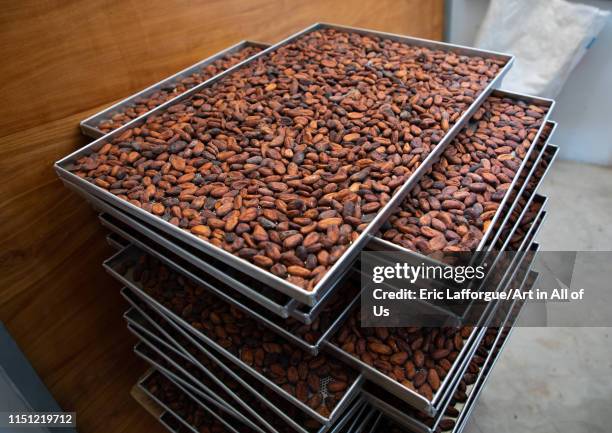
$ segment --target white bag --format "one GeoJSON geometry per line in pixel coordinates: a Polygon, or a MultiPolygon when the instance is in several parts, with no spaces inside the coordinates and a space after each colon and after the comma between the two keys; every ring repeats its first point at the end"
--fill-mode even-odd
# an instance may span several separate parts
{"type": "Polygon", "coordinates": [[[476,47],[508,53],[516,56],[515,63],[502,83],[505,90],[549,97],[557,96],[571,72],[578,63],[604,26],[610,13],[594,7],[562,0],[492,0],[476,39],[476,47]]]}

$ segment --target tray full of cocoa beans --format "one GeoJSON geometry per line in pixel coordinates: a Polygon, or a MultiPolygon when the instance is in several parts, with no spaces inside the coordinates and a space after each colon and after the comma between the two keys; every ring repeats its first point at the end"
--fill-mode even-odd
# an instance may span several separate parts
{"type": "Polygon", "coordinates": [[[442,154],[440,158],[403,200],[399,209],[391,215],[373,240],[371,247],[378,250],[412,253],[423,259],[441,257],[445,254],[481,251],[494,244],[490,239],[497,239],[500,225],[496,223],[513,207],[512,193],[521,188],[532,156],[537,158],[537,151],[549,138],[547,122],[554,105],[552,100],[496,90],[483,103],[442,154]]]}
{"type": "MultiPolygon", "coordinates": [[[[132,267],[125,271],[119,269],[122,262],[115,263],[113,257],[106,263],[107,269],[116,269],[116,275],[121,280],[122,272],[127,273],[131,280],[138,281],[143,289],[140,294],[156,310],[196,336],[200,342],[218,352],[224,360],[238,366],[314,418],[326,423],[338,417],[341,411],[358,393],[362,377],[335,359],[321,353],[314,355],[292,344],[238,308],[216,297],[183,278],[177,278],[169,269],[162,266],[153,268],[148,266],[132,267]],[[320,388],[314,386],[316,382],[293,381],[295,371],[302,372],[297,378],[311,370],[319,373],[321,380],[326,379],[328,394],[326,398],[317,398],[320,388]]],[[[130,283],[124,277],[123,282],[130,283]]]]}
{"type": "MultiPolygon", "coordinates": [[[[238,368],[223,364],[199,344],[193,340],[185,341],[184,334],[171,329],[168,321],[152,319],[154,313],[150,307],[139,304],[125,315],[131,330],[149,347],[141,348],[138,353],[148,361],[154,363],[156,367],[165,369],[189,381],[191,385],[202,390],[202,384],[208,384],[205,389],[210,390],[211,377],[218,379],[241,399],[242,412],[249,412],[253,418],[252,410],[244,410],[245,404],[256,411],[258,422],[267,427],[279,431],[296,431],[304,433],[323,433],[331,426],[309,416],[271,391],[238,368]],[[177,353],[178,347],[187,349],[192,361],[186,362],[184,355],[177,353]],[[177,372],[177,366],[182,370],[177,372]]],[[[348,403],[339,419],[332,424],[337,427],[347,416],[351,416],[360,404],[358,399],[348,403]]],[[[323,378],[326,388],[320,386],[320,391],[325,398],[332,398],[334,388],[328,379],[323,378]]],[[[306,377],[309,383],[315,381],[311,371],[306,377]]],[[[292,381],[283,386],[290,388],[292,381]]],[[[221,398],[223,393],[215,393],[221,398]]],[[[228,400],[226,395],[224,405],[228,400]]]]}
{"type": "Polygon", "coordinates": [[[238,431],[212,410],[198,401],[161,373],[155,370],[153,370],[142,378],[138,384],[139,388],[153,401],[181,422],[183,427],[192,432],[198,433],[207,429],[213,432],[225,432],[240,433],[238,431]]]}
{"type": "Polygon", "coordinates": [[[214,376],[215,372],[222,371],[220,367],[213,367],[212,371],[205,368],[197,369],[193,368],[193,362],[189,355],[172,345],[170,341],[159,335],[145,324],[144,320],[136,310],[127,311],[125,315],[128,325],[128,330],[141,340],[135,352],[142,357],[154,367],[172,379],[178,384],[187,388],[203,402],[225,417],[237,417],[243,423],[255,430],[261,430],[261,425],[269,425],[253,407],[254,398],[247,404],[248,396],[238,397],[235,393],[236,383],[231,381],[227,384],[223,382],[227,375],[214,376]]]}
{"type": "MultiPolygon", "coordinates": [[[[141,379],[138,386],[155,402],[171,409],[165,412],[174,418],[173,426],[169,431],[176,431],[176,423],[180,424],[181,431],[224,433],[237,430],[236,428],[227,426],[231,420],[225,419],[226,424],[220,423],[217,418],[211,417],[207,420],[208,424],[202,421],[201,415],[206,414],[196,396],[183,385],[178,385],[174,379],[157,370],[153,369],[141,379]]],[[[333,433],[356,433],[355,429],[350,427],[356,419],[360,421],[357,425],[362,424],[370,429],[374,421],[366,423],[372,419],[374,410],[366,405],[363,400],[359,400],[333,428],[333,433]]],[[[292,433],[296,431],[285,428],[277,430],[273,429],[267,430],[271,433],[292,433]]],[[[245,426],[241,426],[240,433],[257,431],[245,426]]]]}
{"type": "MultiPolygon", "coordinates": [[[[516,301],[503,327],[495,327],[489,328],[476,353],[472,359],[467,370],[460,380],[457,388],[444,412],[437,418],[432,418],[423,413],[417,413],[415,417],[406,417],[401,413],[404,409],[409,415],[415,411],[408,407],[398,406],[400,410],[392,412],[380,409],[382,416],[377,417],[377,421],[371,429],[366,431],[370,433],[422,433],[426,432],[437,433],[460,433],[464,430],[470,415],[484,386],[510,337],[513,328],[524,305],[524,301],[516,301]]],[[[533,287],[538,275],[532,271],[525,280],[525,289],[528,290],[533,287]]],[[[365,397],[368,401],[373,402],[371,398],[365,397]]]]}
{"type": "MultiPolygon", "coordinates": [[[[201,254],[197,256],[185,251],[190,260],[184,260],[185,255],[179,255],[177,250],[184,248],[165,239],[158,244],[151,238],[158,238],[157,234],[147,237],[136,232],[116,217],[119,211],[102,203],[97,199],[90,199],[104,208],[105,213],[98,215],[101,224],[115,234],[145,253],[157,258],[188,278],[196,282],[229,302],[249,311],[250,314],[273,326],[286,324],[291,325],[297,322],[303,325],[303,329],[322,328],[321,322],[329,320],[330,315],[337,305],[340,297],[352,299],[359,287],[351,283],[360,269],[357,265],[337,283],[340,290],[333,290],[326,294],[312,307],[300,304],[276,291],[270,289],[248,276],[232,270],[221,269],[223,264],[206,257],[206,272],[201,266],[197,266],[203,258],[201,254]],[[234,291],[233,281],[245,287],[234,291]],[[258,296],[248,296],[251,291],[256,291],[258,296]],[[323,313],[328,319],[320,319],[323,313]],[[271,316],[268,312],[276,313],[271,316]]],[[[312,338],[309,338],[309,346],[313,344],[312,338]]],[[[309,351],[314,349],[308,346],[309,351]]]]}
{"type": "MultiPolygon", "coordinates": [[[[514,204],[510,213],[508,213],[502,223],[509,221],[513,222],[520,219],[520,215],[530,203],[539,186],[542,182],[554,160],[558,151],[558,146],[550,143],[549,139],[556,127],[556,123],[552,122],[548,122],[538,145],[537,157],[532,157],[528,162],[525,172],[521,174],[519,181],[521,187],[514,190],[511,194],[510,199],[514,204]],[[545,140],[541,139],[545,136],[545,140]]],[[[503,237],[507,234],[508,226],[501,229],[493,240],[499,242],[499,237],[503,237]]]]}
{"type": "Polygon", "coordinates": [[[547,170],[543,170],[539,167],[545,166],[548,167],[553,163],[558,151],[558,146],[550,143],[550,135],[539,147],[538,145],[538,153],[536,158],[530,158],[526,166],[527,172],[521,175],[519,183],[522,187],[512,190],[509,201],[505,206],[505,211],[504,218],[496,222],[495,227],[495,235],[491,240],[491,245],[499,241],[499,237],[504,233],[504,227],[512,214],[519,204],[521,200],[527,200],[531,194],[535,192],[547,174],[547,170]]]}
{"type": "MultiPolygon", "coordinates": [[[[373,327],[365,328],[360,326],[361,311],[356,302],[348,307],[343,315],[348,315],[348,319],[343,319],[343,324],[327,345],[330,352],[360,371],[368,380],[384,389],[388,397],[403,402],[431,416],[436,416],[440,414],[448,397],[454,392],[453,384],[456,377],[461,375],[485,333],[487,324],[496,317],[497,310],[503,307],[501,302],[490,304],[481,314],[486,315],[480,327],[471,326],[439,328],[413,327],[373,327]]],[[[538,221],[532,222],[534,230],[527,239],[531,243],[518,253],[511,267],[510,277],[500,282],[503,286],[497,290],[507,291],[517,282],[522,282],[533,260],[533,255],[526,255],[535,244],[532,242],[539,226],[538,221]]]]}
{"type": "Polygon", "coordinates": [[[105,265],[106,270],[121,283],[143,296],[147,296],[147,291],[141,282],[134,278],[146,271],[150,282],[151,277],[165,275],[160,282],[170,283],[173,287],[182,287],[182,290],[177,293],[177,297],[197,297],[199,293],[204,291],[208,292],[201,302],[225,302],[229,305],[236,308],[291,343],[313,355],[317,355],[321,349],[323,342],[327,340],[339,325],[337,318],[346,309],[346,303],[358,298],[360,291],[360,281],[355,277],[344,280],[341,289],[335,292],[311,324],[306,325],[292,318],[282,319],[267,315],[247,298],[232,298],[224,296],[223,285],[216,285],[214,281],[199,278],[188,272],[170,258],[166,258],[161,252],[154,256],[135,246],[130,245],[121,249],[105,265]]]}
{"type": "Polygon", "coordinates": [[[252,41],[242,41],[176,73],[154,84],[87,118],[80,122],[80,127],[83,134],[96,139],[145,114],[149,111],[173,99],[201,83],[239,63],[257,53],[269,47],[269,45],[252,41]]]}
{"type": "MultiPolygon", "coordinates": [[[[530,243],[538,233],[546,216],[545,207],[548,198],[534,193],[544,177],[536,173],[532,176],[538,180],[531,183],[523,189],[520,198],[527,206],[519,215],[515,215],[509,218],[504,217],[505,224],[502,229],[502,233],[491,253],[487,257],[488,262],[492,264],[493,268],[488,274],[486,279],[481,283],[470,289],[477,291],[485,287],[502,287],[504,282],[512,275],[511,271],[522,256],[528,251],[530,243]]],[[[486,316],[478,306],[477,302],[467,303],[463,310],[455,313],[463,320],[472,323],[480,323],[482,321],[474,322],[476,316],[482,317],[486,316]]],[[[493,308],[491,303],[488,308],[493,308]]],[[[540,162],[546,162],[545,158],[540,162]]]]}
{"type": "MultiPolygon", "coordinates": [[[[185,349],[191,358],[191,363],[198,368],[193,372],[193,367],[183,363],[182,374],[189,379],[194,386],[202,388],[198,378],[203,374],[219,378],[227,386],[242,400],[248,404],[273,425],[275,429],[284,431],[286,426],[302,433],[322,433],[325,429],[325,425],[309,416],[299,409],[284,399],[279,399],[277,394],[236,366],[222,362],[200,343],[175,324],[157,313],[141,301],[135,303],[132,295],[128,294],[132,309],[124,315],[133,332],[143,341],[156,344],[158,349],[164,347],[168,348],[168,343],[174,347],[169,353],[185,349]]],[[[147,355],[147,360],[155,359],[156,365],[172,370],[167,364],[149,351],[147,355]]],[[[355,403],[351,402],[345,411],[353,413],[355,403]]]]}
{"type": "Polygon", "coordinates": [[[193,88],[55,163],[57,175],[119,208],[134,218],[144,221],[272,287],[310,306],[353,262],[360,251],[442,153],[511,66],[513,56],[399,36],[318,23],[193,88]]]}
{"type": "MultiPolygon", "coordinates": [[[[251,413],[247,413],[242,407],[238,407],[226,406],[224,401],[216,400],[216,395],[206,391],[197,386],[189,379],[190,375],[172,365],[168,365],[167,361],[160,357],[145,340],[142,340],[134,346],[134,352],[146,362],[165,376],[199,403],[216,411],[226,423],[231,425],[239,432],[256,432],[261,433],[272,432],[295,433],[288,425],[280,424],[280,429],[276,429],[259,414],[254,419],[252,414],[257,408],[251,407],[251,413]]],[[[192,368],[191,373],[196,373],[199,371],[192,368]]],[[[272,423],[278,421],[273,418],[272,423]]]]}

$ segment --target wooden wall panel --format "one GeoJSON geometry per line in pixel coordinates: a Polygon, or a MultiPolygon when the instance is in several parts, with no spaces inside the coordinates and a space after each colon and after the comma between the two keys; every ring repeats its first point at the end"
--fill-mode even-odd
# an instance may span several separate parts
{"type": "Polygon", "coordinates": [[[94,212],[78,197],[66,190],[53,172],[53,162],[88,142],[78,133],[78,121],[113,102],[244,38],[273,42],[319,20],[437,39],[442,37],[443,1],[392,0],[290,1],[275,0],[139,1],[93,0],[85,1],[26,0],[18,2],[2,2],[0,17],[0,73],[3,97],[0,112],[0,317],[62,407],[76,411],[80,433],[163,431],[128,395],[131,387],[145,367],[131,352],[132,340],[120,318],[125,306],[118,293],[119,285],[104,273],[100,263],[111,255],[94,212]]]}
{"type": "Polygon", "coordinates": [[[252,39],[273,42],[317,21],[324,21],[361,26],[393,32],[433,38],[441,38],[441,0],[350,0],[338,1],[320,0],[298,1],[261,0],[151,1],[111,1],[107,0],[63,1],[24,0],[17,2],[5,2],[0,15],[0,56],[2,60],[3,102],[0,106],[0,132],[11,132],[64,117],[122,97],[242,39],[252,39]]]}

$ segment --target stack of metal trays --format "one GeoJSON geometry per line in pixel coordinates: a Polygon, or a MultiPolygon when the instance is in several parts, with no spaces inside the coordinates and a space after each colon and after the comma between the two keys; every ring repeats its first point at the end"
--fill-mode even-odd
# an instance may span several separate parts
{"type": "MultiPolygon", "coordinates": [[[[408,387],[344,350],[338,340],[344,327],[354,323],[361,292],[359,254],[363,250],[404,252],[416,260],[431,261],[431,257],[381,236],[382,230],[417,186],[461,132],[470,134],[478,127],[487,97],[500,98],[537,108],[537,126],[515,172],[479,242],[472,250],[491,262],[496,275],[484,283],[501,291],[531,287],[536,281],[530,266],[538,246],[534,239],[544,220],[546,199],[536,192],[559,150],[548,142],[556,125],[548,120],[554,101],[497,89],[513,61],[512,56],[430,41],[327,24],[316,24],[270,47],[245,41],[182,71],[81,122],[83,132],[99,139],[57,162],[54,168],[65,185],[85,198],[99,213],[100,223],[110,231],[106,241],[118,251],[104,263],[104,268],[124,286],[121,293],[131,307],[124,315],[128,328],[139,340],[133,350],[152,367],[137,386],[163,409],[158,420],[171,432],[221,431],[271,433],[346,433],[386,431],[396,424],[406,431],[425,433],[462,429],[481,390],[508,337],[521,305],[491,303],[484,312],[471,308],[448,312],[461,330],[461,345],[436,391],[427,397],[408,387]],[[120,198],[88,179],[73,174],[75,161],[137,128],[192,96],[205,92],[243,66],[251,65],[315,31],[330,29],[360,35],[468,56],[500,62],[500,69],[473,97],[410,176],[373,215],[347,249],[309,291],[193,235],[120,198]],[[223,58],[249,48],[263,50],[200,84],[189,77],[223,58]],[[133,119],[103,135],[111,127],[103,122],[130,108],[133,119]],[[135,113],[132,107],[165,90],[177,95],[166,100],[160,99],[135,113]],[[461,326],[473,313],[478,315],[472,327],[461,326]],[[188,83],[177,92],[175,85],[183,79],[188,83]],[[500,252],[516,252],[509,258],[500,252]]],[[[385,73],[390,80],[402,82],[395,75],[385,73]]]]}

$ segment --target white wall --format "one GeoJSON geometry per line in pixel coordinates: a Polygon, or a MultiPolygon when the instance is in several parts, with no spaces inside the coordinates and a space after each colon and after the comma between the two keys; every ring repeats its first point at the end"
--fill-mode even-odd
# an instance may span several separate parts
{"type": "MultiPolygon", "coordinates": [[[[560,95],[556,98],[557,102],[552,118],[560,123],[552,141],[561,146],[560,153],[561,158],[612,166],[612,18],[607,24],[592,47],[571,74],[560,95]]],[[[479,27],[488,7],[489,0],[448,0],[447,5],[447,38],[449,42],[472,46],[479,27]]],[[[598,7],[602,9],[612,11],[612,0],[581,0],[580,2],[598,7]]]]}

